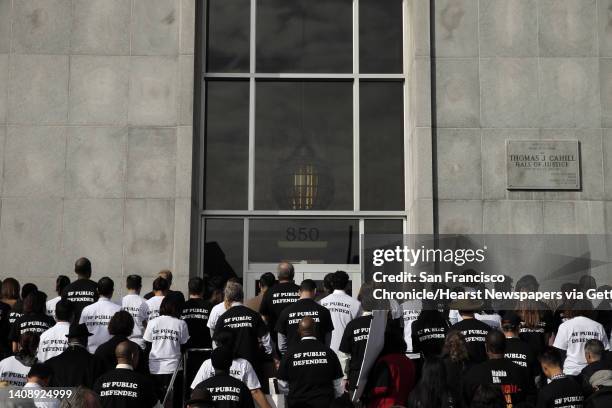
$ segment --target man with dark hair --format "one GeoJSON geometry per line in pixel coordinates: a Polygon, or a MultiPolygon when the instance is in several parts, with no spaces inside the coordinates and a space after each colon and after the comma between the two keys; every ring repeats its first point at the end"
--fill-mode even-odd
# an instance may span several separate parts
{"type": "Polygon", "coordinates": [[[89,333],[85,324],[76,324],[70,326],[69,332],[66,336],[68,340],[68,347],[60,354],[47,360],[46,363],[52,369],[54,374],[49,385],[55,387],[72,387],[85,386],[91,388],[97,375],[97,367],[95,357],[87,351],[88,340],[92,333],[89,333]]]}
{"type": "MultiPolygon", "coordinates": [[[[30,369],[27,376],[27,383],[24,385],[24,389],[36,390],[40,390],[49,386],[49,383],[52,376],[52,371],[46,364],[36,363],[30,369]]],[[[42,396],[38,396],[34,394],[41,391],[33,391],[34,396],[31,397],[32,407],[41,408],[54,408],[58,407],[59,403],[57,400],[50,401],[42,396]]],[[[11,406],[10,402],[8,406],[11,406]]]]}
{"type": "Polygon", "coordinates": [[[300,339],[297,331],[300,320],[307,316],[312,317],[316,324],[317,334],[317,339],[322,343],[326,345],[330,345],[331,333],[334,328],[329,310],[317,303],[314,299],[316,295],[316,283],[310,279],[306,279],[301,282],[299,291],[300,299],[284,309],[278,318],[275,330],[278,334],[278,348],[283,354],[294,345],[299,343],[300,339]]]}
{"type": "Polygon", "coordinates": [[[262,298],[260,308],[260,312],[267,324],[272,331],[272,336],[276,341],[276,334],[274,330],[278,318],[284,309],[295,302],[299,299],[299,287],[293,282],[295,272],[292,264],[288,262],[281,262],[277,268],[278,283],[266,291],[262,298]]]}
{"type": "Polygon", "coordinates": [[[253,311],[242,304],[244,296],[242,286],[238,283],[228,282],[225,291],[225,302],[230,306],[228,310],[219,317],[216,324],[215,331],[226,328],[231,330],[235,337],[235,343],[234,348],[235,356],[243,358],[250,362],[258,375],[260,382],[264,380],[262,373],[263,364],[265,360],[271,358],[272,348],[269,332],[267,327],[259,314],[253,311]]]}
{"type": "Polygon", "coordinates": [[[145,300],[139,295],[142,287],[142,278],[138,275],[129,275],[126,279],[127,294],[122,299],[122,309],[128,312],[132,315],[134,322],[134,330],[128,338],[138,344],[143,350],[145,347],[145,343],[142,337],[148,320],[149,310],[148,306],[145,300]]]}
{"type": "MultiPolygon", "coordinates": [[[[115,350],[118,344],[127,341],[136,345],[138,344],[128,339],[133,332],[135,325],[134,321],[130,313],[124,310],[120,310],[113,315],[108,325],[108,332],[112,337],[106,342],[100,345],[96,350],[94,354],[99,364],[99,372],[103,373],[112,369],[117,365],[115,350]]],[[[132,367],[143,374],[148,374],[149,372],[145,354],[142,348],[138,347],[139,354],[138,359],[132,367]]]]}
{"type": "Polygon", "coordinates": [[[76,261],[74,270],[77,276],[77,279],[65,287],[62,293],[62,298],[71,301],[75,306],[74,310],[75,318],[78,322],[78,320],[84,307],[94,303],[98,300],[97,283],[91,280],[92,268],[90,261],[86,258],[82,257],[76,261]]]}
{"type": "Polygon", "coordinates": [[[207,326],[209,316],[212,307],[209,302],[203,299],[204,289],[204,280],[199,277],[193,277],[188,281],[189,298],[185,303],[182,310],[181,317],[187,324],[190,337],[185,347],[188,348],[211,348],[211,341],[210,332],[207,326]]]}
{"type": "Polygon", "coordinates": [[[590,381],[591,376],[596,372],[602,370],[611,370],[612,368],[609,362],[604,358],[605,350],[603,343],[600,340],[592,339],[585,342],[585,358],[588,365],[581,371],[582,385],[585,396],[589,396],[593,391],[590,381]]]}
{"type": "Polygon", "coordinates": [[[343,271],[338,271],[333,274],[331,281],[333,292],[321,300],[321,305],[325,307],[330,311],[333,324],[333,329],[330,346],[334,351],[338,352],[340,344],[345,328],[349,322],[359,316],[362,312],[360,302],[350,296],[346,293],[346,289],[349,283],[349,275],[343,271]]]}
{"type": "Polygon", "coordinates": [[[159,311],[162,301],[168,293],[169,285],[169,281],[162,277],[159,277],[154,280],[152,285],[153,291],[154,296],[151,297],[146,301],[148,309],[148,319],[149,321],[159,316],[159,311]]]}
{"type": "Polygon", "coordinates": [[[469,370],[465,376],[464,385],[464,398],[468,406],[476,389],[481,384],[490,384],[499,386],[505,398],[507,407],[510,408],[515,407],[519,404],[533,402],[535,395],[535,384],[533,380],[529,375],[527,369],[519,366],[504,357],[506,350],[506,339],[503,333],[497,330],[491,330],[486,336],[485,348],[488,360],[473,367],[469,370]]]}
{"type": "Polygon", "coordinates": [[[287,399],[288,407],[297,406],[304,408],[317,408],[329,406],[335,397],[340,397],[343,393],[342,383],[343,373],[338,358],[333,350],[318,341],[316,335],[316,323],[312,317],[306,316],[299,322],[298,333],[301,339],[298,343],[287,351],[281,361],[277,376],[281,391],[288,394],[287,399]]]}
{"type": "Polygon", "coordinates": [[[541,373],[537,366],[537,359],[534,352],[529,345],[529,344],[520,339],[519,334],[521,319],[515,312],[511,311],[505,313],[502,319],[502,330],[506,338],[506,348],[504,356],[505,358],[510,360],[516,364],[527,369],[531,378],[534,378],[541,373]]]}
{"type": "MultiPolygon", "coordinates": [[[[249,389],[254,400],[260,408],[270,408],[263,391],[258,378],[251,364],[246,360],[242,358],[238,358],[234,357],[229,372],[231,376],[243,382],[249,389]]],[[[210,358],[202,363],[191,384],[191,389],[196,389],[197,385],[215,375],[215,371],[210,358]]],[[[234,333],[229,329],[221,329],[216,332],[213,340],[218,347],[223,347],[234,350],[234,333]]]]}
{"type": "Polygon", "coordinates": [[[18,318],[12,325],[9,334],[9,338],[13,343],[13,351],[16,352],[20,336],[26,333],[34,333],[39,336],[48,329],[54,326],[55,320],[46,314],[45,306],[46,296],[43,292],[36,291],[29,294],[23,301],[23,315],[18,318]]]}
{"type": "Polygon", "coordinates": [[[59,275],[56,280],[55,290],[58,296],[46,302],[46,308],[47,314],[51,317],[55,318],[55,307],[57,303],[61,300],[62,296],[61,296],[65,288],[70,284],[70,280],[67,276],[63,275],[59,275]]]}
{"type": "Polygon", "coordinates": [[[558,350],[552,347],[547,347],[540,356],[539,359],[543,374],[548,378],[549,382],[540,389],[537,402],[537,408],[581,407],[584,399],[583,393],[580,385],[570,376],[566,376],[563,372],[563,362],[561,354],[558,350]]]}
{"type": "Polygon", "coordinates": [[[101,406],[104,408],[149,408],[155,406],[158,402],[154,388],[153,382],[146,376],[135,371],[135,367],[139,365],[139,360],[142,351],[136,343],[126,340],[117,344],[114,351],[114,358],[117,363],[115,367],[98,378],[94,385],[93,390],[100,396],[101,406]]]}
{"type": "Polygon", "coordinates": [[[451,326],[450,331],[454,330],[461,332],[465,339],[466,344],[471,362],[475,364],[483,362],[487,359],[485,344],[487,334],[491,331],[491,327],[487,324],[475,318],[475,311],[482,309],[482,303],[478,301],[462,299],[451,302],[450,309],[456,310],[463,319],[451,326]]]}
{"type": "Polygon", "coordinates": [[[370,327],[372,320],[372,309],[376,304],[373,295],[373,286],[371,281],[363,284],[360,290],[359,299],[362,305],[363,310],[362,315],[348,323],[342,337],[339,349],[339,359],[343,367],[343,372],[347,374],[348,385],[348,389],[352,390],[356,389],[357,381],[365,353],[367,343],[369,336],[370,327]]]}
{"type": "Polygon", "coordinates": [[[110,340],[111,336],[108,331],[107,327],[111,319],[115,313],[121,310],[121,307],[111,301],[114,291],[114,283],[112,279],[108,277],[104,277],[99,280],[97,289],[99,294],[99,300],[83,309],[80,318],[79,323],[84,323],[87,327],[92,336],[88,344],[88,349],[90,353],[94,354],[98,346],[110,340]]]}
{"type": "MultiPolygon", "coordinates": [[[[160,277],[167,280],[168,284],[168,287],[166,296],[176,296],[178,301],[181,306],[185,301],[184,294],[180,291],[175,291],[170,289],[172,285],[173,277],[172,273],[169,269],[165,269],[158,272],[158,277],[160,277]]],[[[155,296],[155,289],[152,291],[144,295],[144,299],[148,300],[155,296]]]]}
{"type": "Polygon", "coordinates": [[[68,340],[66,337],[73,317],[74,305],[67,300],[61,299],[55,306],[55,314],[56,324],[41,334],[37,355],[38,361],[43,362],[62,353],[68,346],[68,340]]]}
{"type": "Polygon", "coordinates": [[[239,380],[231,376],[229,371],[231,366],[233,357],[231,349],[224,347],[219,347],[211,353],[211,361],[216,374],[197,385],[196,389],[205,389],[209,391],[213,400],[218,408],[254,408],[255,406],[250,392],[246,385],[239,380]]]}
{"type": "Polygon", "coordinates": [[[262,274],[257,282],[258,292],[259,292],[254,298],[248,299],[244,305],[259,313],[261,308],[261,303],[266,292],[272,287],[276,284],[276,279],[274,275],[270,272],[266,272],[262,274]]]}
{"type": "Polygon", "coordinates": [[[212,400],[212,396],[210,392],[206,389],[197,389],[192,392],[188,401],[186,401],[186,408],[215,408],[217,407],[216,403],[212,400]]]}

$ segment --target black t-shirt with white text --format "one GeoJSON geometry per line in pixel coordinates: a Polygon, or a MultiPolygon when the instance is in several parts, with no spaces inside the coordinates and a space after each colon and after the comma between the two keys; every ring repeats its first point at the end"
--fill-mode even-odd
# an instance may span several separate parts
{"type": "Polygon", "coordinates": [[[549,310],[545,310],[541,312],[541,317],[537,325],[534,327],[527,326],[525,322],[522,322],[519,330],[519,336],[523,341],[527,342],[537,357],[546,347],[546,339],[553,331],[553,313],[549,310]]]}
{"type": "Polygon", "coordinates": [[[258,313],[243,305],[236,305],[231,307],[218,318],[215,330],[223,328],[227,328],[233,331],[235,338],[235,343],[234,347],[235,357],[243,358],[250,362],[257,371],[263,359],[262,352],[259,346],[259,339],[268,333],[268,329],[262,318],[258,313]]]}
{"type": "Polygon", "coordinates": [[[537,403],[537,408],[582,408],[584,399],[580,385],[572,377],[561,375],[552,379],[551,382],[543,387],[539,392],[537,403]]]}
{"type": "Polygon", "coordinates": [[[292,282],[281,282],[268,289],[265,293],[262,300],[260,308],[260,313],[267,318],[270,326],[273,330],[275,328],[277,319],[286,307],[296,302],[299,298],[299,286],[292,282]]]}
{"type": "Polygon", "coordinates": [[[275,331],[286,336],[287,340],[287,349],[301,340],[297,332],[298,326],[301,319],[307,316],[311,317],[316,321],[317,335],[318,340],[324,343],[327,335],[333,331],[333,325],[329,310],[311,299],[300,299],[283,310],[280,315],[276,323],[275,331]]]}
{"type": "Polygon", "coordinates": [[[356,386],[359,374],[365,353],[367,341],[369,336],[370,325],[372,320],[372,315],[365,315],[357,318],[348,323],[344,331],[341,341],[339,349],[342,352],[350,355],[349,370],[348,376],[349,386],[354,388],[356,386]]]}
{"type": "Polygon", "coordinates": [[[454,324],[450,329],[460,331],[464,336],[471,363],[478,363],[483,362],[487,359],[485,348],[485,342],[487,334],[491,331],[491,327],[485,323],[476,319],[463,319],[463,320],[454,324]]]}
{"type": "Polygon", "coordinates": [[[466,373],[464,381],[464,400],[469,404],[478,386],[482,384],[499,385],[505,399],[507,408],[513,408],[518,404],[533,400],[535,395],[535,385],[533,380],[526,369],[517,365],[508,359],[502,358],[488,360],[473,367],[466,373]]]}
{"type": "Polygon", "coordinates": [[[128,368],[116,368],[99,377],[94,386],[94,391],[99,395],[102,408],[152,408],[157,402],[156,394],[153,383],[149,378],[128,368]]]}
{"type": "Polygon", "coordinates": [[[445,337],[450,327],[441,312],[433,311],[423,311],[420,316],[416,320],[412,322],[411,332],[412,342],[412,349],[414,353],[422,353],[424,357],[436,356],[440,355],[445,341],[445,337]]]}
{"type": "Polygon", "coordinates": [[[253,408],[255,407],[250,390],[243,382],[227,374],[216,374],[196,386],[200,389],[205,388],[210,392],[212,399],[215,403],[215,408],[253,408]]]}
{"type": "Polygon", "coordinates": [[[335,352],[314,338],[305,338],[289,349],[281,361],[276,378],[288,382],[289,390],[287,398],[289,407],[293,406],[319,408],[328,406],[334,398],[334,380],[341,378],[343,374],[338,358],[335,352]]]}
{"type": "Polygon", "coordinates": [[[41,334],[51,327],[55,325],[55,320],[51,317],[45,314],[31,313],[20,317],[12,324],[9,338],[11,341],[18,342],[21,335],[25,333],[33,333],[40,336],[41,334]]]}
{"type": "Polygon", "coordinates": [[[207,300],[196,298],[186,300],[181,315],[181,319],[185,321],[187,325],[190,337],[186,345],[187,348],[211,348],[211,342],[210,331],[207,325],[212,306],[207,300]]]}
{"type": "Polygon", "coordinates": [[[539,363],[535,354],[528,343],[516,337],[506,339],[506,347],[504,357],[518,365],[528,370],[531,377],[534,377],[539,374],[540,370],[538,371],[539,363]]]}
{"type": "Polygon", "coordinates": [[[77,279],[64,288],[62,292],[62,299],[68,300],[74,304],[75,321],[79,320],[83,308],[98,301],[97,283],[89,279],[77,279]]]}

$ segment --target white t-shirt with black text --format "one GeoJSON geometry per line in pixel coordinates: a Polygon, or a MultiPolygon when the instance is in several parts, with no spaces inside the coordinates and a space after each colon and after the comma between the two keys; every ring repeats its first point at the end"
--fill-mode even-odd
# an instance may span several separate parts
{"type": "Polygon", "coordinates": [[[55,319],[56,319],[55,313],[55,309],[57,304],[61,299],[61,296],[58,296],[46,302],[46,309],[47,315],[55,319]]]}
{"type": "Polygon", "coordinates": [[[171,316],[163,315],[148,322],[145,332],[143,337],[145,341],[152,343],[151,350],[149,356],[149,367],[151,374],[172,374],[178,366],[181,356],[181,346],[187,342],[189,338],[187,323],[182,320],[171,316]]]}
{"type": "Polygon", "coordinates": [[[37,354],[37,358],[40,362],[44,362],[51,358],[60,354],[68,347],[68,340],[66,336],[69,330],[70,324],[69,322],[58,322],[53,326],[41,334],[37,354]]]}
{"type": "Polygon", "coordinates": [[[227,310],[223,301],[212,307],[207,323],[207,327],[212,330],[214,330],[215,329],[218,318],[227,310]]]}
{"type": "Polygon", "coordinates": [[[599,323],[583,316],[577,316],[562,323],[559,327],[553,346],[559,349],[566,351],[566,357],[563,369],[565,375],[578,375],[587,364],[584,352],[585,343],[591,339],[596,339],[602,342],[606,350],[610,349],[608,337],[604,330],[603,326],[599,323]]]}
{"type": "Polygon", "coordinates": [[[348,323],[360,315],[362,311],[360,302],[350,296],[343,290],[334,290],[333,292],[321,300],[320,304],[327,308],[330,312],[334,328],[332,332],[330,347],[333,351],[334,350],[337,354],[345,328],[348,323]]]}
{"type": "Polygon", "coordinates": [[[98,301],[84,308],[80,317],[79,323],[84,323],[87,327],[88,331],[93,334],[89,338],[87,349],[92,355],[99,346],[112,338],[112,337],[108,331],[108,324],[115,313],[121,310],[121,307],[110,300],[110,299],[100,296],[98,301]]]}
{"type": "Polygon", "coordinates": [[[148,308],[148,319],[149,321],[154,319],[158,317],[161,304],[164,298],[164,296],[154,296],[147,300],[146,299],[146,303],[148,308]]]}
{"type": "Polygon", "coordinates": [[[422,309],[422,301],[418,300],[408,300],[400,305],[402,311],[402,315],[404,328],[404,338],[407,347],[406,350],[407,353],[412,353],[413,349],[412,340],[412,324],[418,317],[422,309]]]}
{"type": "Polygon", "coordinates": [[[10,386],[22,387],[26,384],[27,380],[27,375],[29,372],[31,367],[26,366],[19,361],[15,356],[10,356],[0,361],[0,381],[8,382],[10,386]]]}
{"type": "Polygon", "coordinates": [[[134,328],[132,334],[129,339],[137,344],[144,349],[145,344],[143,339],[144,327],[144,322],[148,321],[149,309],[146,300],[137,294],[128,294],[122,298],[122,309],[130,313],[134,320],[134,328]]]}
{"type": "MultiPolygon", "coordinates": [[[[231,376],[241,381],[251,390],[262,388],[261,387],[259,380],[251,364],[247,360],[240,358],[235,358],[232,362],[229,372],[231,376]]],[[[203,363],[195,376],[190,389],[195,389],[198,384],[216,374],[212,364],[211,359],[207,359],[203,363]]]]}

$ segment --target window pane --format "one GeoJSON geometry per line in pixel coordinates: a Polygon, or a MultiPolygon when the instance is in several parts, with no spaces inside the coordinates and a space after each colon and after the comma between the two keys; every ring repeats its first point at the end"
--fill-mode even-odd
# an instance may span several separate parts
{"type": "Polygon", "coordinates": [[[248,173],[248,140],[249,118],[249,83],[245,81],[207,81],[206,120],[205,195],[205,209],[247,209],[248,173]]]}
{"type": "Polygon", "coordinates": [[[402,245],[403,224],[402,220],[364,220],[364,229],[365,235],[363,241],[364,261],[362,264],[364,282],[372,281],[373,272],[382,271],[386,274],[397,274],[402,272],[404,265],[400,262],[395,262],[385,263],[383,267],[378,267],[373,264],[373,251],[379,249],[387,249],[394,250],[398,245],[402,245]]]}
{"type": "Polygon", "coordinates": [[[349,210],[353,209],[352,110],[352,82],[257,82],[256,98],[255,165],[255,209],[262,210],[349,210]]]}
{"type": "Polygon", "coordinates": [[[257,51],[256,68],[257,72],[352,72],[352,0],[259,0],[257,4],[257,51]]]}
{"type": "Polygon", "coordinates": [[[402,0],[360,0],[359,22],[360,42],[359,48],[360,58],[360,72],[367,73],[402,73],[402,53],[403,49],[402,32],[402,0]]]}
{"type": "Polygon", "coordinates": [[[243,261],[244,223],[242,219],[205,219],[205,226],[204,268],[204,273],[210,277],[215,276],[220,276],[225,279],[236,276],[243,277],[243,261]]]}
{"type": "Polygon", "coordinates": [[[250,0],[209,0],[208,18],[207,53],[207,72],[249,72],[250,33],[250,0]]]}
{"type": "Polygon", "coordinates": [[[360,87],[360,192],[362,210],[404,210],[404,205],[403,99],[403,84],[399,82],[361,82],[360,87]]]}
{"type": "Polygon", "coordinates": [[[358,264],[359,238],[358,220],[299,219],[256,219],[249,222],[249,263],[276,263],[282,260],[286,260],[297,263],[322,264],[358,264]]]}

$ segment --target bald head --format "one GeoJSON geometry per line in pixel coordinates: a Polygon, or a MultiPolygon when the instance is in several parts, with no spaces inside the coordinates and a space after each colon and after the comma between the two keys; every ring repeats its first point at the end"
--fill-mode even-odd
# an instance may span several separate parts
{"type": "Polygon", "coordinates": [[[118,364],[128,364],[134,366],[136,366],[138,358],[138,347],[135,343],[128,341],[123,341],[118,344],[115,349],[115,354],[118,364]]]}
{"type": "Polygon", "coordinates": [[[299,323],[298,328],[298,333],[300,338],[307,337],[316,336],[316,323],[312,317],[308,316],[302,319],[299,323]]]}
{"type": "Polygon", "coordinates": [[[294,267],[291,263],[287,262],[282,262],[278,264],[277,272],[278,280],[282,282],[288,281],[292,281],[294,278],[294,267]]]}

